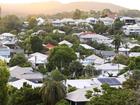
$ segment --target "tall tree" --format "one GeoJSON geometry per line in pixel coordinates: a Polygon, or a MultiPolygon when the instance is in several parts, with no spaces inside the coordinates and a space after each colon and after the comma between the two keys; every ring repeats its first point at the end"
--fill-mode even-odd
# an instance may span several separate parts
{"type": "Polygon", "coordinates": [[[0,105],[7,105],[8,93],[8,89],[7,84],[9,77],[10,74],[9,73],[8,69],[6,65],[3,61],[0,61],[0,105]]]}
{"type": "Polygon", "coordinates": [[[62,70],[63,68],[68,67],[68,66],[74,59],[75,61],[77,57],[75,53],[72,48],[70,48],[66,46],[60,46],[56,47],[50,51],[50,54],[48,59],[49,61],[49,65],[50,63],[51,67],[54,67],[51,69],[55,69],[57,67],[62,70]]]}
{"type": "Polygon", "coordinates": [[[122,38],[120,34],[116,34],[118,35],[115,35],[113,40],[112,43],[114,46],[115,44],[115,50],[117,54],[119,51],[119,49],[121,45],[123,42],[122,38]]]}
{"type": "Polygon", "coordinates": [[[37,36],[33,36],[33,38],[32,36],[30,40],[31,46],[31,48],[33,52],[41,52],[43,48],[42,44],[42,40],[37,36]]]}
{"type": "Polygon", "coordinates": [[[76,9],[73,14],[73,18],[76,19],[80,19],[81,17],[82,12],[78,9],[76,9]]]}
{"type": "MultiPolygon", "coordinates": [[[[66,89],[64,85],[61,81],[58,81],[61,80],[60,78],[57,78],[60,80],[57,80],[55,80],[57,79],[52,76],[54,76],[54,72],[52,72],[50,76],[47,76],[46,80],[43,85],[40,91],[42,95],[42,98],[44,105],[54,105],[59,101],[60,101],[62,98],[63,100],[66,95],[66,89]]],[[[56,76],[59,77],[60,77],[61,76],[56,76]]]]}

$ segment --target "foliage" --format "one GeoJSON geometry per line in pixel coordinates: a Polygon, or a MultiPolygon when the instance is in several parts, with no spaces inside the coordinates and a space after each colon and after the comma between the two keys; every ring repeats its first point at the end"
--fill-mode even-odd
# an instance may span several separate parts
{"type": "Polygon", "coordinates": [[[31,43],[31,48],[33,52],[41,52],[43,48],[42,44],[42,40],[37,36],[32,36],[34,37],[31,37],[30,41],[31,39],[30,43],[31,41],[30,45],[31,43]]]}
{"type": "Polygon", "coordinates": [[[48,79],[45,83],[44,81],[44,84],[40,91],[41,92],[44,105],[54,105],[62,99],[64,99],[64,98],[66,95],[66,91],[65,87],[62,82],[56,81],[52,79],[48,79]]]}
{"type": "Polygon", "coordinates": [[[7,105],[8,95],[8,89],[7,85],[8,81],[10,75],[6,64],[2,61],[0,61],[0,104],[3,105],[7,105]]]}
{"type": "Polygon", "coordinates": [[[116,34],[118,35],[115,35],[113,40],[112,43],[115,47],[115,50],[117,54],[119,51],[119,49],[121,45],[123,42],[122,38],[120,34],[116,34]]]}
{"type": "Polygon", "coordinates": [[[28,61],[24,54],[16,54],[10,59],[9,64],[9,66],[12,66],[10,67],[14,66],[27,67],[31,66],[31,65],[28,61]]]}
{"type": "Polygon", "coordinates": [[[124,88],[129,89],[136,90],[140,88],[140,71],[138,70],[134,70],[132,71],[132,75],[130,75],[129,79],[126,79],[128,80],[124,82],[123,85],[124,88]]]}
{"type": "Polygon", "coordinates": [[[51,71],[51,77],[54,79],[52,80],[59,81],[66,80],[66,78],[58,69],[57,67],[55,70],[51,71]]]}
{"type": "Polygon", "coordinates": [[[91,97],[93,98],[90,100],[91,101],[86,104],[88,105],[115,105],[113,104],[118,105],[137,105],[136,102],[136,98],[134,94],[131,90],[123,89],[118,89],[112,88],[106,85],[105,87],[104,85],[103,91],[104,91],[103,95],[91,97]]]}
{"type": "Polygon", "coordinates": [[[140,52],[140,46],[136,46],[132,48],[131,47],[130,52],[140,52]]]}
{"type": "Polygon", "coordinates": [[[70,85],[68,85],[68,90],[67,88],[68,92],[68,93],[72,92],[76,90],[77,90],[77,88],[70,85]]]}
{"type": "Polygon", "coordinates": [[[80,19],[81,17],[81,11],[78,9],[77,8],[73,14],[73,18],[76,19],[80,19]]]}
{"type": "Polygon", "coordinates": [[[112,62],[115,63],[123,64],[124,65],[128,65],[129,63],[129,57],[123,54],[117,54],[114,58],[112,62]]]}
{"type": "Polygon", "coordinates": [[[116,30],[120,30],[124,24],[124,22],[120,21],[120,18],[116,18],[118,19],[115,19],[113,26],[113,29],[116,30]]]}
{"type": "Polygon", "coordinates": [[[68,67],[68,66],[74,59],[75,61],[77,57],[75,53],[72,48],[70,48],[66,46],[60,46],[56,47],[50,51],[49,58],[48,57],[49,65],[54,68],[51,68],[51,70],[56,68],[57,66],[58,68],[58,69],[62,70],[64,68],[68,67]]]}
{"type": "Polygon", "coordinates": [[[21,27],[21,22],[19,18],[17,16],[13,15],[8,15],[6,16],[1,19],[0,20],[0,33],[5,32],[9,32],[13,30],[15,30],[19,31],[21,27]]]}
{"type": "Polygon", "coordinates": [[[79,44],[80,42],[78,38],[78,37],[70,35],[68,35],[64,37],[64,39],[74,44],[79,44]]]}
{"type": "Polygon", "coordinates": [[[60,101],[55,104],[57,105],[69,105],[69,102],[66,100],[63,99],[61,100],[60,101]]]}
{"type": "Polygon", "coordinates": [[[8,105],[36,105],[42,103],[41,96],[39,93],[40,88],[38,88],[32,89],[32,87],[26,83],[24,83],[24,85],[21,89],[17,89],[11,93],[9,97],[10,97],[9,100],[8,105]]]}
{"type": "Polygon", "coordinates": [[[29,29],[34,29],[32,28],[36,27],[37,23],[36,17],[34,16],[29,16],[27,19],[27,20],[29,23],[29,29]]]}
{"type": "Polygon", "coordinates": [[[85,75],[88,77],[98,76],[100,73],[101,72],[97,71],[93,65],[87,65],[84,69],[85,75]]]}
{"type": "Polygon", "coordinates": [[[99,43],[96,41],[93,41],[86,43],[90,45],[93,47],[98,50],[111,51],[112,49],[112,48],[103,43],[99,43]]]}
{"type": "Polygon", "coordinates": [[[83,75],[83,66],[80,62],[76,61],[74,61],[70,63],[69,67],[69,71],[71,75],[72,78],[77,78],[83,75]]]}
{"type": "Polygon", "coordinates": [[[108,27],[103,24],[105,23],[101,22],[99,22],[94,25],[94,30],[97,34],[101,34],[106,33],[106,32],[108,29],[108,27]]]}
{"type": "Polygon", "coordinates": [[[46,74],[48,70],[47,69],[45,65],[39,65],[37,71],[38,71],[43,74],[46,74]]]}
{"type": "Polygon", "coordinates": [[[92,97],[92,95],[93,91],[89,90],[87,90],[85,96],[87,97],[85,98],[89,98],[88,99],[92,97]]]}

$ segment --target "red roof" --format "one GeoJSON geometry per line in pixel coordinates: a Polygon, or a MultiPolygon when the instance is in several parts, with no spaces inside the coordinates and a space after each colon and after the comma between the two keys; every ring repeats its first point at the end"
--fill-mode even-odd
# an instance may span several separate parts
{"type": "Polygon", "coordinates": [[[51,49],[55,47],[56,46],[50,43],[49,43],[45,45],[42,45],[46,48],[51,49]]]}

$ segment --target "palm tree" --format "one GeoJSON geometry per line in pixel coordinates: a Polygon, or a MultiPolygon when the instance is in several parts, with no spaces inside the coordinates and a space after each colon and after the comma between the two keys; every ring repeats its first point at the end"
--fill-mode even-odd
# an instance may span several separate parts
{"type": "Polygon", "coordinates": [[[120,34],[118,34],[114,36],[114,40],[112,42],[113,45],[115,45],[115,52],[118,53],[119,51],[119,49],[121,45],[123,42],[122,38],[120,34]]]}
{"type": "Polygon", "coordinates": [[[56,81],[51,78],[49,78],[44,84],[40,91],[42,95],[42,100],[43,98],[44,105],[55,105],[55,104],[66,96],[66,89],[63,83],[59,81],[56,81]]]}

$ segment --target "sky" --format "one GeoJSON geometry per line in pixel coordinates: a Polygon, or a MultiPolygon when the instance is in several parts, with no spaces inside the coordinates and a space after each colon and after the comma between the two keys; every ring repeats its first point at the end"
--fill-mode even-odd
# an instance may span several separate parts
{"type": "Polygon", "coordinates": [[[93,1],[100,2],[111,3],[122,6],[127,8],[134,9],[139,9],[140,11],[140,0],[0,0],[0,3],[30,3],[35,2],[50,1],[59,1],[63,3],[66,3],[78,1],[93,1]]]}

